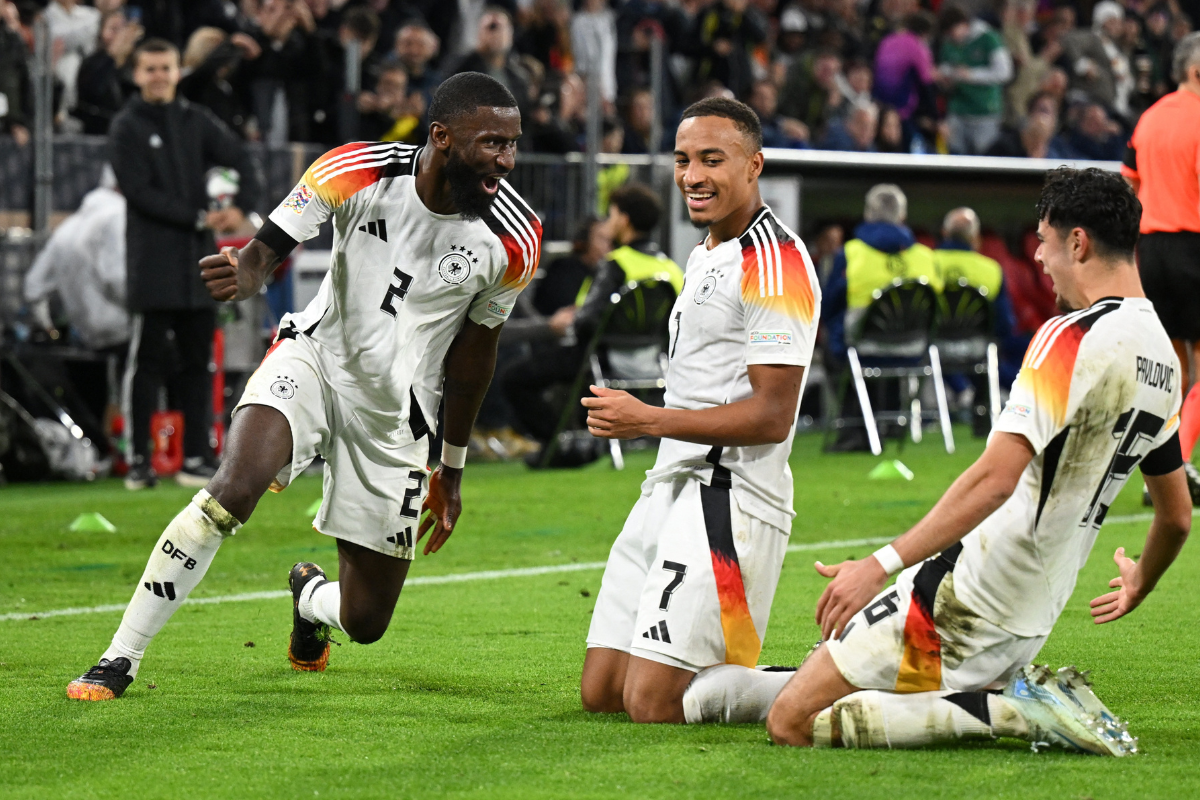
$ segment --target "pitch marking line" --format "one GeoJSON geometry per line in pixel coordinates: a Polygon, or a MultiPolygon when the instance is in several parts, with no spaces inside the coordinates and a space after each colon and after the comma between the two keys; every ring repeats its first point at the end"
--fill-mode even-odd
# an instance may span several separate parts
{"type": "MultiPolygon", "coordinates": [[[[417,576],[406,581],[404,586],[433,585],[517,577],[523,577],[601,569],[605,566],[605,562],[587,562],[555,565],[449,574],[436,576],[417,576]]],[[[124,611],[127,604],[108,604],[95,606],[58,609],[41,612],[20,612],[0,615],[0,621],[29,620],[32,616],[38,619],[124,611]]],[[[291,592],[286,590],[271,590],[210,597],[188,598],[182,604],[201,605],[285,598],[291,596],[291,592]]],[[[795,544],[786,548],[790,552],[811,551],[837,548],[866,546],[890,542],[895,537],[874,537],[872,538],[795,544]]]]}

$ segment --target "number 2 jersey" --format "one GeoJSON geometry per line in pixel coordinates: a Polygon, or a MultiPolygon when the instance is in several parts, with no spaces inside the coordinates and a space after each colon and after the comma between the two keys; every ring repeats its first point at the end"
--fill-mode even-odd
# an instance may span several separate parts
{"type": "MultiPolygon", "coordinates": [[[[733,403],[753,396],[748,369],[750,365],[787,365],[807,367],[811,363],[820,306],[820,286],[804,244],[764,206],[743,235],[708,250],[703,242],[694,249],[686,265],[684,286],[671,312],[665,400],[666,407],[695,410],[733,403]]],[[[793,516],[793,481],[788,462],[794,435],[797,408],[792,410],[791,430],[783,443],[722,448],[662,438],[657,459],[642,490],[648,494],[655,483],[693,474],[707,484],[726,474],[742,511],[788,533],[793,516]]]]}
{"type": "Polygon", "coordinates": [[[366,429],[399,443],[420,439],[435,421],[441,395],[444,362],[449,346],[467,319],[492,328],[506,321],[517,296],[536,271],[541,245],[541,225],[535,213],[504,180],[489,212],[475,221],[431,212],[417,195],[414,181],[421,149],[401,144],[358,142],[332,149],[312,164],[294,190],[270,215],[270,220],[298,242],[313,238],[324,221],[333,218],[334,243],[330,270],[308,308],[281,319],[281,335],[306,336],[316,343],[322,372],[335,392],[348,400],[366,429]]]}
{"type": "Polygon", "coordinates": [[[1036,452],[1009,500],[962,540],[963,548],[955,569],[955,590],[960,600],[983,618],[1018,636],[1047,635],[1068,601],[1111,503],[1140,463],[1146,475],[1166,474],[1182,465],[1176,429],[1181,401],[1179,361],[1150,301],[1143,298],[1105,298],[1085,309],[1051,319],[1034,336],[995,430],[1025,436],[1036,452]]]}

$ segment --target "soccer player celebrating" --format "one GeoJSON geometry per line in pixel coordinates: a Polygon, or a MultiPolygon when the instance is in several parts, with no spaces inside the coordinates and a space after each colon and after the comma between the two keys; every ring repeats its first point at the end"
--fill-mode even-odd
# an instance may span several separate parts
{"type": "Polygon", "coordinates": [[[353,143],[334,149],[316,161],[251,242],[239,252],[231,248],[201,261],[202,275],[214,299],[225,301],[249,298],[299,242],[312,238],[329,218],[336,230],[331,270],[309,308],[281,320],[279,337],[250,381],[237,408],[222,465],[212,480],[164,530],[113,640],[97,665],[67,687],[70,698],[100,701],[119,697],[133,680],[148,644],[204,575],[223,540],[235,534],[268,488],[281,490],[319,455],[325,460],[324,499],[313,527],[337,539],[340,581],[330,582],[317,564],[297,563],[289,575],[294,611],[289,657],[295,670],[324,670],[329,656],[329,629],[339,629],[361,644],[377,641],[385,632],[415,552],[413,543],[429,533],[424,553],[436,552],[451,534],[461,511],[460,482],[470,430],[493,371],[500,328],[537,267],[542,229],[536,215],[503,179],[513,168],[521,120],[514,97],[499,82],[479,73],[462,73],[443,82],[430,105],[429,144],[421,149],[399,144],[353,143]],[[444,399],[444,446],[439,469],[427,475],[429,425],[444,399]],[[417,525],[423,506],[432,513],[417,525]]]}
{"type": "Polygon", "coordinates": [[[800,396],[813,349],[820,298],[815,272],[802,242],[763,204],[757,183],[763,164],[761,128],[756,114],[742,103],[720,98],[703,100],[687,108],[677,132],[675,177],[693,223],[709,232],[687,262],[684,286],[671,313],[665,409],[646,405],[627,393],[592,386],[595,397],[584,399],[591,433],[605,438],[662,437],[657,461],[609,556],[588,635],[581,689],[583,707],[592,712],[627,712],[634,722],[760,721],[789,674],[755,670],[790,532],[793,484],[788,464],[800,396]]]}
{"type": "Polygon", "coordinates": [[[816,617],[824,639],[775,700],[766,723],[772,739],[781,744],[865,748],[907,748],[951,740],[1011,737],[1115,756],[1136,752],[1136,741],[1094,695],[1084,675],[1069,667],[1054,673],[1028,662],[1038,653],[1069,598],[1111,503],[1139,464],[1154,502],[1154,519],[1137,562],[1118,547],[1112,591],[1090,602],[1095,623],[1108,623],[1130,613],[1146,598],[1179,552],[1191,525],[1191,505],[1179,446],[1180,368],[1172,343],[1142,290],[1134,258],[1141,204],[1116,173],[1061,168],[1048,174],[1038,207],[1039,262],[1052,279],[1063,315],[1046,322],[1032,340],[1008,402],[981,457],[959,478],[920,523],[869,558],[816,569],[831,581],[818,602],[816,617]],[[896,585],[881,592],[890,575],[900,572],[896,585]]]}

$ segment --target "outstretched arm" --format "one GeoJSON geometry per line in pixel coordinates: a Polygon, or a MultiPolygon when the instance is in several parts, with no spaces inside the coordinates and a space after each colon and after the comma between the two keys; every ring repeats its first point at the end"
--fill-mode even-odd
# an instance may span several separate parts
{"type": "Polygon", "coordinates": [[[1154,515],[1141,556],[1136,562],[1125,555],[1125,547],[1119,547],[1113,557],[1120,574],[1110,582],[1108,586],[1116,590],[1091,600],[1091,613],[1097,625],[1118,619],[1134,610],[1154,588],[1158,581],[1178,555],[1189,534],[1192,518],[1192,505],[1183,468],[1164,475],[1144,475],[1154,508],[1154,515]]]}
{"type": "MultiPolygon", "coordinates": [[[[447,355],[443,387],[444,409],[444,442],[462,448],[467,445],[479,409],[491,381],[495,366],[497,345],[502,325],[491,328],[468,320],[451,345],[447,355]]],[[[430,510],[419,526],[418,541],[432,531],[423,551],[425,555],[438,551],[452,532],[461,511],[460,487],[463,470],[442,464],[433,473],[423,510],[430,510]]]]}
{"type": "Polygon", "coordinates": [[[720,446],[748,446],[784,442],[790,431],[797,412],[804,367],[785,365],[749,365],[748,372],[753,394],[750,398],[732,403],[699,410],[671,409],[648,405],[626,392],[592,386],[591,390],[597,397],[583,399],[582,404],[588,408],[588,429],[596,437],[625,439],[649,436],[720,446]]]}
{"type": "MultiPolygon", "coordinates": [[[[1034,456],[1033,447],[1025,437],[1018,434],[996,432],[981,457],[957,479],[925,517],[891,545],[907,567],[933,556],[960,540],[1006,502],[1015,490],[1022,473],[1034,456]]],[[[828,640],[842,630],[852,617],[876,596],[888,580],[889,574],[874,555],[859,561],[848,561],[828,567],[817,561],[816,567],[819,574],[833,579],[827,586],[817,605],[816,620],[822,630],[823,639],[828,640]]]]}

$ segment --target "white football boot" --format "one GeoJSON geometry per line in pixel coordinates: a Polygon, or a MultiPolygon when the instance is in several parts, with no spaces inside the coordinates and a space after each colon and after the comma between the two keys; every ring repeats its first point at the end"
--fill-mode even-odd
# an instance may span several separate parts
{"type": "Polygon", "coordinates": [[[1045,666],[1033,664],[1022,668],[1013,677],[1003,691],[1003,697],[1009,701],[1028,723],[1030,740],[1035,750],[1042,745],[1057,744],[1069,749],[1119,757],[1138,753],[1138,740],[1128,733],[1126,724],[1113,715],[1094,693],[1086,675],[1072,666],[1061,668],[1055,673],[1045,666]]]}

